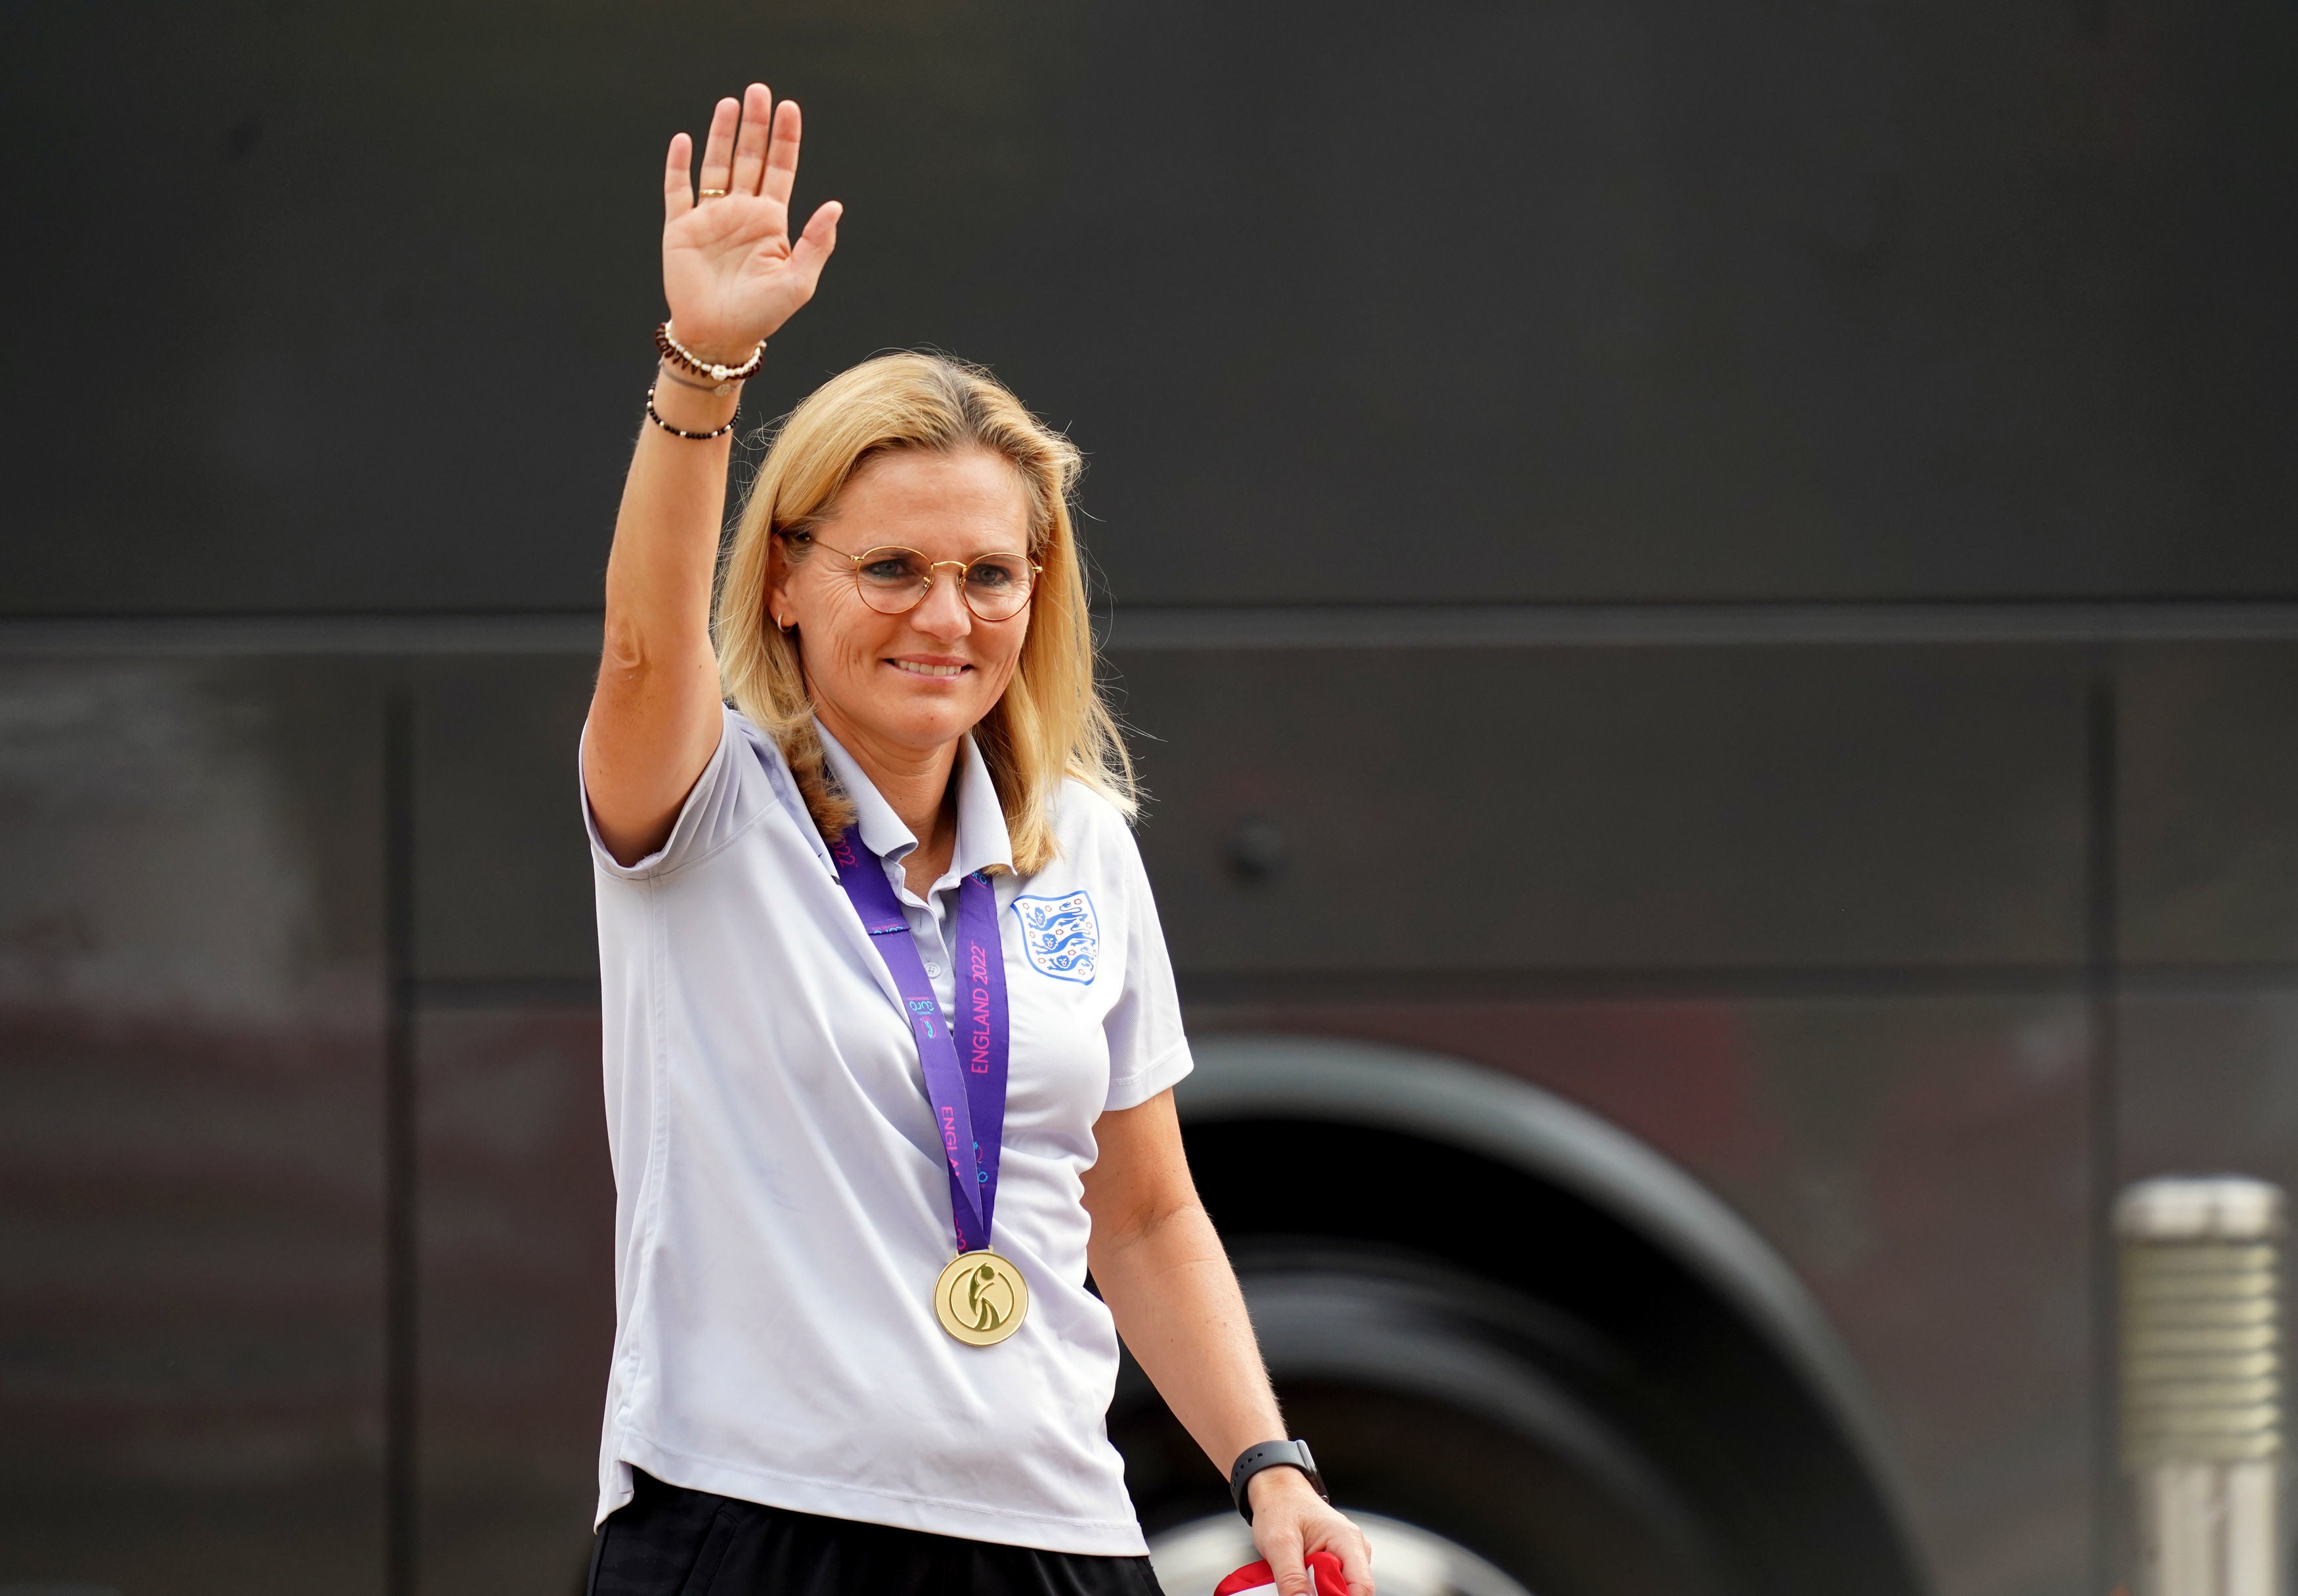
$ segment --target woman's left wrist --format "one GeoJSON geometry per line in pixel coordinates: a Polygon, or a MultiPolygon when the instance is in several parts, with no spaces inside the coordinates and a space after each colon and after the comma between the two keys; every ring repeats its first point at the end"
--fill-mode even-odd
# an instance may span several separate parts
{"type": "Polygon", "coordinates": [[[1246,1483],[1245,1494],[1256,1517],[1282,1503],[1289,1501],[1322,1503],[1323,1499],[1304,1473],[1288,1464],[1264,1468],[1246,1483]]]}

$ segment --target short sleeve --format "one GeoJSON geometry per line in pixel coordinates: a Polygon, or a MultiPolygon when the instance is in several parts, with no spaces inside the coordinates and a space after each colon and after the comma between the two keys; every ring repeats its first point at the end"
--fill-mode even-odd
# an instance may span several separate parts
{"type": "Polygon", "coordinates": [[[1132,836],[1119,822],[1116,847],[1122,857],[1115,863],[1123,883],[1126,926],[1124,989],[1104,1021],[1111,1064],[1105,1111],[1136,1107],[1177,1084],[1191,1071],[1193,1061],[1184,1029],[1172,967],[1148,879],[1132,836]]]}
{"type": "Polygon", "coordinates": [[[671,831],[661,848],[630,865],[620,864],[603,844],[585,788],[582,794],[582,808],[594,864],[599,872],[622,880],[638,880],[659,876],[688,866],[716,852],[778,806],[777,787],[765,760],[780,758],[749,721],[731,707],[722,707],[722,735],[712,757],[684,800],[671,831]]]}

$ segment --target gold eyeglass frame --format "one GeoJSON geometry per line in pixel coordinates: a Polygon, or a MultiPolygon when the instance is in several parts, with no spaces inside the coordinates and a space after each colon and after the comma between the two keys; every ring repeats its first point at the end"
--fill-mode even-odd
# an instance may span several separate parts
{"type": "Polygon", "coordinates": [[[1000,616],[986,616],[976,608],[968,593],[963,575],[972,565],[986,558],[1014,558],[1006,550],[984,551],[967,560],[928,561],[922,551],[898,545],[874,546],[860,554],[852,554],[827,544],[810,533],[789,534],[849,561],[857,596],[877,614],[905,615],[914,609],[930,595],[936,581],[935,573],[946,566],[955,567],[958,573],[955,582],[961,600],[975,619],[992,624],[1017,618],[1033,600],[1037,578],[1042,575],[1044,566],[1024,555],[1020,557],[1029,572],[1029,590],[1013,611],[1000,616]],[[910,603],[897,610],[887,611],[872,602],[861,579],[861,567],[873,558],[893,553],[908,555],[925,566],[925,582],[910,603]]]}

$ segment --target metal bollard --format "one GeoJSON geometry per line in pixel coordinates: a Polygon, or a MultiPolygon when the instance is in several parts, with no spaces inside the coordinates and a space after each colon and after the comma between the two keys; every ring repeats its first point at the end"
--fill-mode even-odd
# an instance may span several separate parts
{"type": "Polygon", "coordinates": [[[2150,1179],[2128,1187],[2116,1204],[2115,1228],[2120,1242],[2122,1457],[2136,1496],[2137,1596],[2282,1596],[2282,1469],[2279,1250],[2284,1203],[2279,1187],[2243,1178],[2150,1179]]]}

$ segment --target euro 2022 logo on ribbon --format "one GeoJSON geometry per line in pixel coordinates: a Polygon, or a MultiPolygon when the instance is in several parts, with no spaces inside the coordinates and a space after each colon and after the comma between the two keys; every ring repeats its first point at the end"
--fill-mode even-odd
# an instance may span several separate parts
{"type": "Polygon", "coordinates": [[[1061,897],[1025,896],[1015,897],[1010,907],[1021,926],[1023,949],[1033,969],[1054,979],[1090,984],[1096,975],[1099,939],[1098,920],[1089,894],[1082,889],[1061,897]]]}

